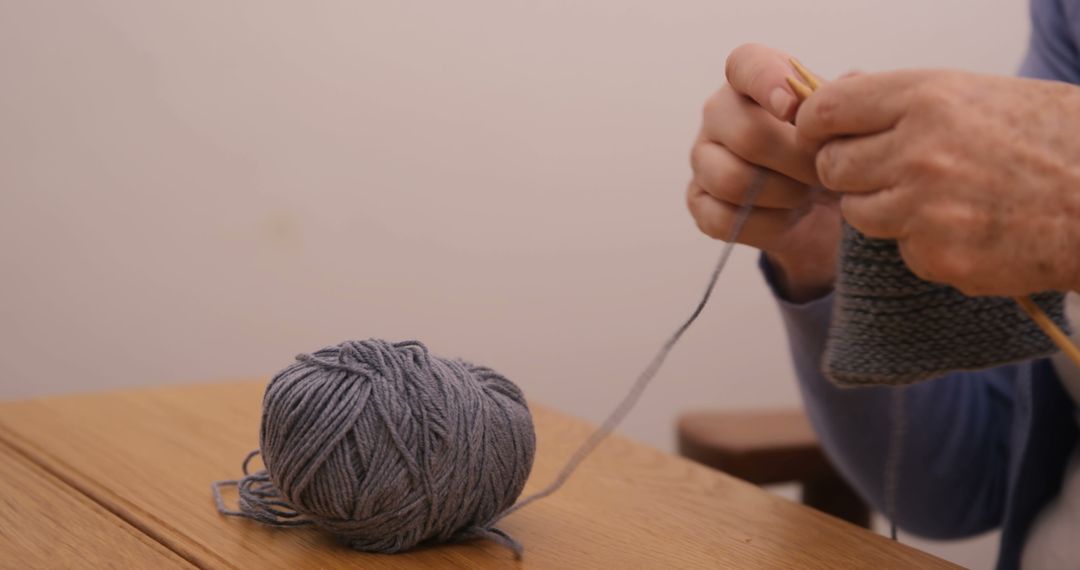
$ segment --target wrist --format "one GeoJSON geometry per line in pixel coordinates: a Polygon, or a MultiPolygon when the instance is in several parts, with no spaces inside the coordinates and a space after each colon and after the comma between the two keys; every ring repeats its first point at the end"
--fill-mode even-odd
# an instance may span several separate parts
{"type": "Polygon", "coordinates": [[[792,252],[779,253],[773,252],[765,252],[765,256],[772,267],[775,286],[781,297],[788,301],[796,303],[806,303],[825,296],[833,290],[836,274],[835,251],[834,252],[813,254],[792,252]]]}

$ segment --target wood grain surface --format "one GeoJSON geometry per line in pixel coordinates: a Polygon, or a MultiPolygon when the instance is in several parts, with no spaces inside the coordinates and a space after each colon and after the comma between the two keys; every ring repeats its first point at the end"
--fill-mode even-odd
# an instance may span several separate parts
{"type": "Polygon", "coordinates": [[[57,479],[7,445],[0,443],[0,568],[11,569],[152,568],[159,569],[188,568],[192,566],[148,536],[57,479]]]}
{"type": "MultiPolygon", "coordinates": [[[[524,559],[517,561],[505,547],[485,541],[437,547],[399,555],[379,555],[351,551],[315,529],[271,529],[249,521],[218,516],[209,493],[212,480],[239,476],[241,458],[257,444],[263,382],[244,382],[53,398],[0,404],[0,437],[70,484],[198,566],[209,568],[735,568],[953,568],[947,562],[810,509],[684,459],[615,436],[602,444],[560,492],[511,516],[498,526],[526,545],[524,559]]],[[[539,451],[526,494],[548,482],[592,427],[584,422],[533,404],[539,451]]]]}

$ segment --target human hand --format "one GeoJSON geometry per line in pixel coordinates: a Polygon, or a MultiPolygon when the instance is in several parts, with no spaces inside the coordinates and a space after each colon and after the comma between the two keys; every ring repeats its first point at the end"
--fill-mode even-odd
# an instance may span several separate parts
{"type": "Polygon", "coordinates": [[[947,283],[970,295],[1021,295],[1041,290],[1080,290],[1080,135],[1080,88],[1062,83],[944,71],[911,71],[852,76],[825,84],[799,107],[796,122],[800,148],[815,154],[816,171],[824,187],[844,194],[840,205],[845,220],[868,236],[898,240],[901,255],[913,272],[926,280],[947,283]]]}
{"type": "Polygon", "coordinates": [[[766,179],[738,240],[765,251],[776,269],[780,286],[791,300],[804,300],[818,296],[829,290],[835,277],[835,260],[840,233],[840,218],[836,201],[823,193],[812,193],[809,188],[817,183],[812,150],[801,149],[796,143],[796,128],[789,123],[798,108],[798,100],[784,78],[792,73],[787,55],[760,45],[748,44],[735,49],[728,58],[726,68],[727,84],[708,99],[705,105],[701,130],[691,152],[691,164],[694,175],[687,192],[687,205],[701,232],[717,239],[729,239],[736,217],[759,167],[767,170],[766,179]]]}

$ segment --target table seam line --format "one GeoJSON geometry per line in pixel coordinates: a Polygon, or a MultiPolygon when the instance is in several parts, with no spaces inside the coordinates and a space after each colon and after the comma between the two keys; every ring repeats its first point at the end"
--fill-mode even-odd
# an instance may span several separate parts
{"type": "MultiPolygon", "coordinates": [[[[9,427],[0,422],[0,442],[28,461],[42,469],[75,492],[101,507],[111,514],[190,564],[201,570],[208,570],[212,568],[188,549],[181,546],[174,540],[167,538],[134,517],[128,516],[109,501],[98,497],[84,485],[77,482],[71,477],[54,468],[28,448],[32,448],[42,455],[47,456],[57,464],[69,467],[65,462],[54,457],[34,444],[27,442],[9,427]]],[[[139,511],[163,525],[169,530],[199,546],[203,546],[190,537],[165,523],[150,513],[134,505],[130,505],[130,509],[139,511]]],[[[208,549],[202,547],[210,556],[220,561],[224,566],[236,569],[233,565],[208,549]]],[[[113,494],[108,489],[104,489],[104,494],[113,494]]]]}

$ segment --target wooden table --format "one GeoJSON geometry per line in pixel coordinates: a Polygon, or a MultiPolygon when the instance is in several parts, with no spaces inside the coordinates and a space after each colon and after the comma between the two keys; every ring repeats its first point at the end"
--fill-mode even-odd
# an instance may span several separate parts
{"type": "MultiPolygon", "coordinates": [[[[270,529],[250,521],[219,516],[212,505],[210,482],[239,475],[241,457],[256,445],[263,381],[51,398],[0,404],[0,567],[167,567],[191,565],[204,568],[721,568],[954,567],[942,560],[771,494],[711,469],[616,436],[603,443],[562,490],[501,522],[499,526],[526,545],[524,560],[517,561],[505,547],[484,541],[432,548],[395,556],[353,552],[315,529],[270,529]]],[[[526,494],[549,482],[568,455],[592,428],[584,422],[533,404],[539,451],[526,494]]]]}

